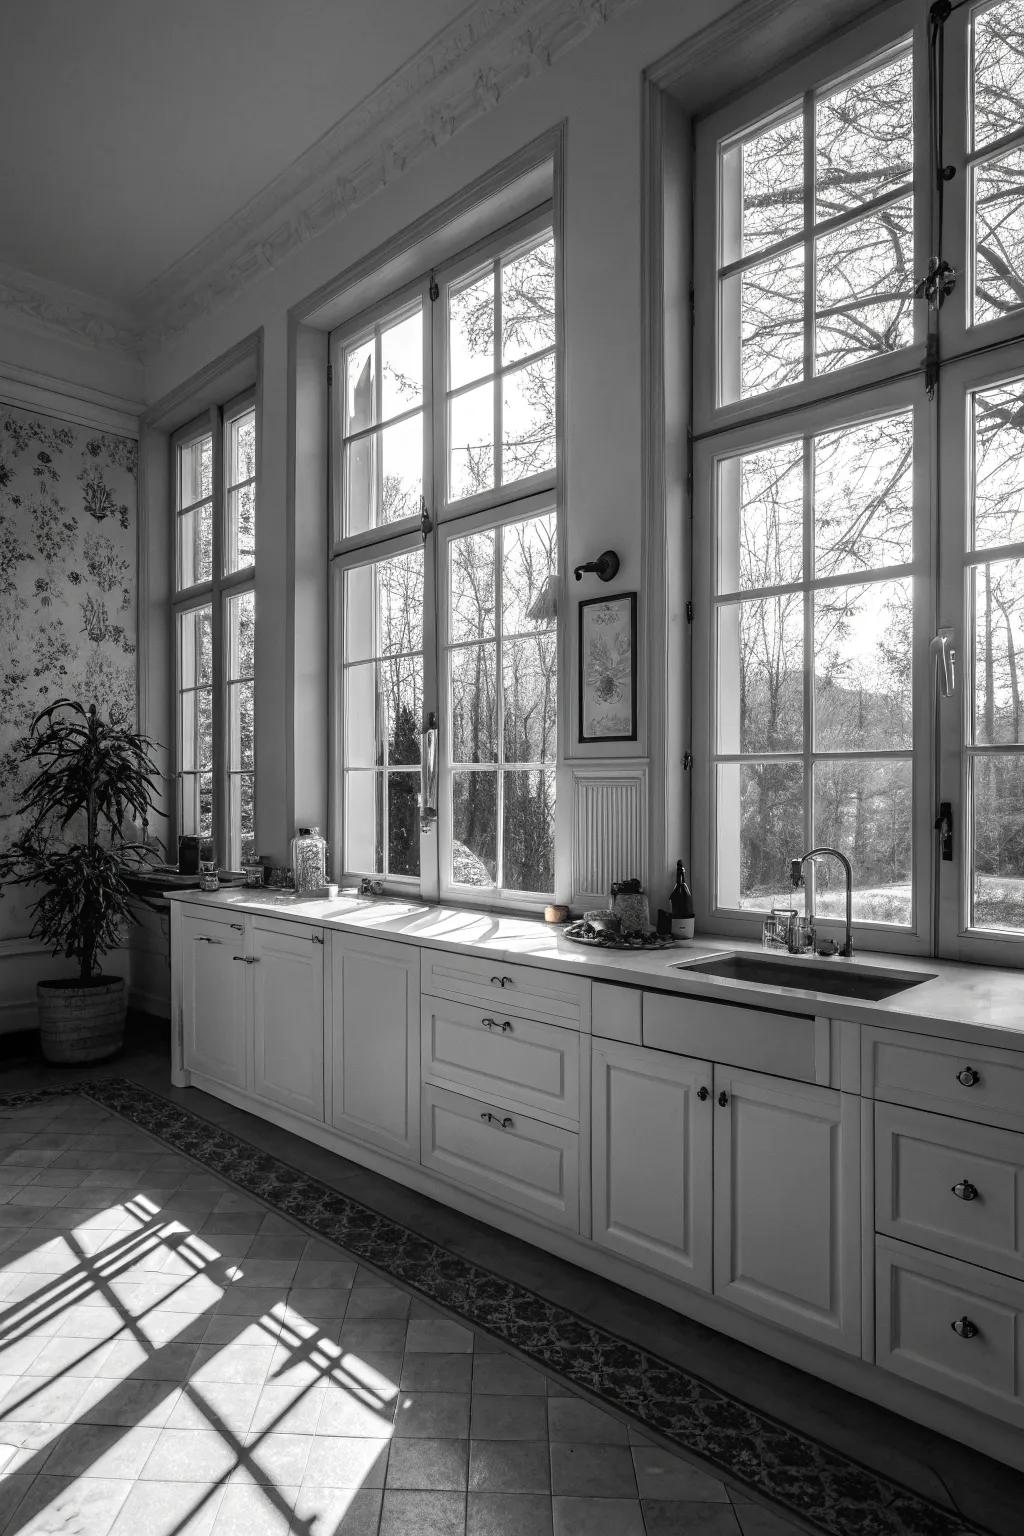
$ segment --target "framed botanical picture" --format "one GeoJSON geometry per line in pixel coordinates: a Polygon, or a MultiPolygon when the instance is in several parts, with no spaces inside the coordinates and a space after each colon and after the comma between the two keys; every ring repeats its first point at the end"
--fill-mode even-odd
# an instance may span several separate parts
{"type": "Polygon", "coordinates": [[[579,605],[579,741],[634,741],[637,736],[637,593],[626,593],[611,598],[583,600],[579,605]]]}

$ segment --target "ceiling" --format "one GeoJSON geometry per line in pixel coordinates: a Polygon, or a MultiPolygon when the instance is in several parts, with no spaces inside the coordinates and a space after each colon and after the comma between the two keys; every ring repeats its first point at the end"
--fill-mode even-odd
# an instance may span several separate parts
{"type": "Polygon", "coordinates": [[[218,229],[440,31],[473,6],[467,0],[170,0],[3,0],[3,45],[0,49],[0,264],[127,309],[174,264],[218,229]]]}

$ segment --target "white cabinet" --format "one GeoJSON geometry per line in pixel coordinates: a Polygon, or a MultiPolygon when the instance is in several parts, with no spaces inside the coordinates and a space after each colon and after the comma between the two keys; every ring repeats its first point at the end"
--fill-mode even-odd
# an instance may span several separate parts
{"type": "Polygon", "coordinates": [[[592,1179],[594,1240],[612,1251],[713,1294],[735,1306],[804,1335],[856,1354],[860,1348],[860,1101],[832,1090],[604,1040],[595,1043],[593,1055],[592,1179]]]}
{"type": "Polygon", "coordinates": [[[592,1060],[592,1232],[596,1243],[642,1265],[705,1290],[712,1288],[711,1066],[708,1062],[657,1052],[640,1046],[595,1039],[592,1060]]]}
{"type": "Polygon", "coordinates": [[[853,1353],[860,1352],[860,1111],[858,1098],[829,1089],[716,1066],[714,1076],[714,1293],[725,1301],[814,1339],[853,1353]]]}
{"type": "Polygon", "coordinates": [[[183,1059],[186,1070],[239,1089],[248,1087],[251,1031],[251,1011],[244,923],[212,909],[186,909],[181,913],[179,977],[183,1059]]]}
{"type": "Polygon", "coordinates": [[[424,1166],[485,1195],[502,1206],[530,1213],[553,1225],[577,1231],[579,1226],[579,1136],[575,1131],[428,1083],[423,1088],[422,1159],[424,1166]]]}
{"type": "Polygon", "coordinates": [[[278,923],[257,917],[252,924],[253,1028],[253,1092],[317,1122],[324,1120],[324,936],[322,930],[278,923]]]}
{"type": "Polygon", "coordinates": [[[332,1005],[331,1036],[332,1062],[332,1123],[340,1132],[410,1161],[419,1160],[419,948],[387,940],[335,933],[331,934],[332,1005]]]}

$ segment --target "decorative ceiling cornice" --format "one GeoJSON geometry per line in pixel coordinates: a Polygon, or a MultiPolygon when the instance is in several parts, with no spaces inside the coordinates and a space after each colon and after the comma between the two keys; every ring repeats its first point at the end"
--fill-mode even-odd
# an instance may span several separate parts
{"type": "Polygon", "coordinates": [[[91,348],[111,351],[138,361],[142,356],[143,329],[129,313],[94,297],[0,263],[0,316],[8,316],[20,322],[28,322],[32,328],[61,333],[63,338],[91,348]]]}
{"type": "Polygon", "coordinates": [[[347,115],[225,224],[168,270],[138,297],[147,348],[157,347],[236,295],[250,282],[269,271],[407,171],[416,162],[496,106],[512,90],[541,71],[607,21],[636,5],[640,0],[479,0],[347,115]]]}
{"type": "Polygon", "coordinates": [[[76,291],[0,265],[0,311],[82,344],[117,352],[138,360],[223,304],[401,176],[426,155],[490,111],[516,87],[542,71],[602,25],[636,5],[641,0],[478,0],[344,117],[250,201],[122,308],[76,291]]]}

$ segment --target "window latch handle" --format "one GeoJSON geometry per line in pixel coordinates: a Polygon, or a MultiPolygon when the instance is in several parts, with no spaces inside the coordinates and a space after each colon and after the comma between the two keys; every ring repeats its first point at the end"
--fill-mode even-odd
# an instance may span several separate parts
{"type": "Polygon", "coordinates": [[[955,631],[951,628],[943,628],[938,631],[930,643],[930,652],[934,662],[938,663],[938,674],[939,692],[942,698],[952,698],[956,688],[957,651],[955,645],[955,631]]]}
{"type": "Polygon", "coordinates": [[[427,714],[426,723],[422,732],[420,814],[421,831],[428,832],[432,830],[437,820],[438,748],[437,716],[432,711],[427,714]]]}

